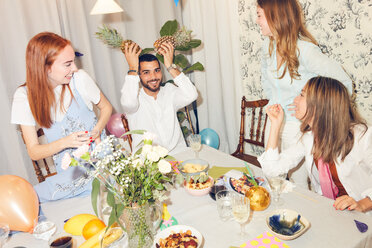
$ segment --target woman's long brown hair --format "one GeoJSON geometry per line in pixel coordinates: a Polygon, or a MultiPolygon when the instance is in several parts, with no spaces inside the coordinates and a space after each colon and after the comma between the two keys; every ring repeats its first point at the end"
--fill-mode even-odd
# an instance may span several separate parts
{"type": "Polygon", "coordinates": [[[353,147],[355,137],[353,127],[358,124],[362,124],[367,131],[366,122],[360,116],[353,106],[348,92],[345,86],[335,79],[324,77],[314,77],[308,81],[304,88],[306,99],[306,103],[307,107],[305,115],[302,120],[301,129],[302,132],[312,131],[314,136],[314,143],[312,151],[315,160],[321,158],[327,163],[334,161],[340,156],[342,162],[353,147]]]}
{"type": "Polygon", "coordinates": [[[297,42],[299,38],[311,42],[316,45],[318,44],[316,40],[306,28],[304,18],[301,7],[297,0],[257,0],[257,5],[263,9],[269,26],[273,36],[270,36],[269,54],[272,56],[274,39],[276,43],[277,51],[282,59],[278,67],[279,69],[284,63],[285,65],[283,72],[279,79],[283,78],[288,69],[291,79],[299,79],[301,75],[298,72],[299,63],[298,56],[297,42]]]}
{"type": "MultiPolygon", "coordinates": [[[[42,127],[50,128],[53,123],[51,116],[52,107],[56,111],[54,91],[49,82],[48,75],[48,70],[49,70],[59,54],[66,46],[71,44],[69,41],[56,34],[48,32],[44,32],[36,35],[29,42],[26,51],[26,79],[27,95],[31,111],[37,123],[42,127]]],[[[64,95],[67,87],[71,95],[72,95],[69,85],[63,85],[62,88],[60,102],[61,111],[64,111],[63,104],[64,95]]]]}

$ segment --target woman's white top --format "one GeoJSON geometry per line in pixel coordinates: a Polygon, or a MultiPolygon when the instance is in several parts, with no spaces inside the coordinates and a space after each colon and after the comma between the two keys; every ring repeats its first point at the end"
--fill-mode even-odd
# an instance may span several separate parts
{"type": "MultiPolygon", "coordinates": [[[[355,139],[353,148],[342,162],[339,157],[335,162],[339,179],[349,196],[358,201],[368,196],[372,199],[372,129],[370,126],[363,136],[364,127],[359,125],[354,128],[354,135],[355,139]]],[[[264,173],[273,176],[288,172],[292,168],[296,166],[304,157],[305,159],[304,167],[305,165],[306,167],[314,190],[320,194],[322,194],[319,181],[319,174],[314,162],[312,152],[311,152],[313,145],[313,136],[311,132],[306,132],[300,140],[279,154],[278,149],[269,149],[261,155],[258,159],[262,167],[264,173]]]]}
{"type": "MultiPolygon", "coordinates": [[[[94,109],[93,108],[93,104],[98,104],[100,100],[100,90],[92,78],[83,70],[79,70],[73,74],[73,78],[71,80],[69,84],[72,92],[75,84],[77,90],[90,110],[94,109]],[[76,81],[72,84],[72,80],[76,81]]],[[[32,114],[27,96],[27,91],[26,87],[18,87],[14,95],[13,104],[12,103],[11,122],[13,124],[18,124],[23,125],[36,126],[36,122],[32,114]]],[[[66,113],[60,110],[60,100],[62,85],[58,85],[54,90],[56,106],[56,112],[53,111],[54,108],[52,108],[51,115],[53,122],[58,121],[62,121],[66,113]]],[[[67,112],[67,110],[71,101],[71,95],[69,91],[65,90],[64,98],[63,103],[64,108],[67,112]]]]}

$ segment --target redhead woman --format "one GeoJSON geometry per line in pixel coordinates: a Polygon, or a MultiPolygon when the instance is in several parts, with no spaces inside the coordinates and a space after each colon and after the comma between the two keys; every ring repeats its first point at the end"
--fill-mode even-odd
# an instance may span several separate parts
{"type": "Polygon", "coordinates": [[[12,109],[11,123],[20,125],[30,159],[37,160],[52,156],[56,167],[57,175],[48,178],[43,182],[34,187],[39,196],[40,202],[72,197],[89,191],[91,186],[91,180],[86,174],[85,170],[80,167],[72,167],[67,170],[62,170],[61,162],[64,155],[83,145],[98,142],[105,136],[104,128],[110,117],[112,110],[112,106],[86,72],[82,70],[78,70],[75,64],[75,53],[70,42],[56,34],[48,32],[44,32],[36,35],[29,41],[26,52],[26,82],[15,91],[12,109]],[[39,143],[36,131],[36,126],[42,127],[48,142],[44,144],[39,143]],[[93,111],[93,104],[101,111],[98,120],[93,111]]]}
{"type": "Polygon", "coordinates": [[[301,92],[295,99],[295,117],[301,121],[301,137],[287,149],[279,153],[278,148],[280,131],[284,116],[284,111],[279,104],[269,106],[266,111],[271,121],[269,138],[265,152],[259,157],[264,173],[273,176],[287,172],[294,167],[304,158],[304,165],[309,176],[314,190],[320,194],[335,200],[334,205],[335,209],[342,210],[346,209],[372,213],[372,130],[361,118],[353,107],[346,87],[337,80],[324,77],[316,77],[310,79],[301,92]]]}
{"type": "MultiPolygon", "coordinates": [[[[281,131],[279,145],[280,149],[284,149],[290,145],[295,138],[298,138],[300,124],[292,114],[290,105],[309,79],[316,76],[322,76],[334,78],[343,83],[351,94],[352,84],[351,80],[340,65],[322,53],[315,39],[305,27],[304,18],[301,8],[297,0],[257,0],[257,23],[260,27],[262,35],[266,37],[263,44],[262,49],[261,82],[264,93],[269,100],[269,105],[279,104],[283,107],[284,113],[284,119],[281,131]]],[[[297,184],[307,188],[307,181],[306,170],[298,165],[289,172],[289,177],[297,184]]],[[[268,121],[267,130],[271,129],[268,121]]]]}

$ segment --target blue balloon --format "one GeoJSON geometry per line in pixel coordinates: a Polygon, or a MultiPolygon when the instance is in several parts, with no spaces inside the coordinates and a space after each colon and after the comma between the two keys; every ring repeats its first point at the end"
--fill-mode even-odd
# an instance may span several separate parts
{"type": "Polygon", "coordinates": [[[219,145],[219,137],[217,133],[212,129],[208,128],[205,128],[207,129],[203,129],[200,133],[201,137],[201,143],[212,147],[216,149],[218,149],[219,145]]]}

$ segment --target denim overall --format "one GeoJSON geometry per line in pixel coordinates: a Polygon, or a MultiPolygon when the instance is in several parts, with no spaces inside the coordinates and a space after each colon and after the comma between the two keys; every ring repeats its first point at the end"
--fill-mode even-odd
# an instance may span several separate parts
{"type": "MultiPolygon", "coordinates": [[[[67,148],[52,156],[56,168],[57,174],[34,186],[35,189],[39,197],[40,203],[50,201],[74,197],[78,195],[82,196],[90,194],[91,188],[92,177],[88,175],[85,168],[78,166],[74,167],[70,167],[66,170],[61,169],[61,162],[64,155],[67,152],[71,154],[76,148],[67,148]]],[[[69,135],[74,132],[83,131],[91,131],[97,123],[97,119],[94,112],[89,109],[75,87],[74,87],[73,93],[74,97],[62,121],[53,123],[53,124],[49,129],[42,128],[49,143],[57,140],[69,135]]],[[[106,136],[104,131],[102,131],[101,137],[102,141],[106,136]]],[[[73,77],[72,82],[75,86],[75,81],[73,77]]]]}

